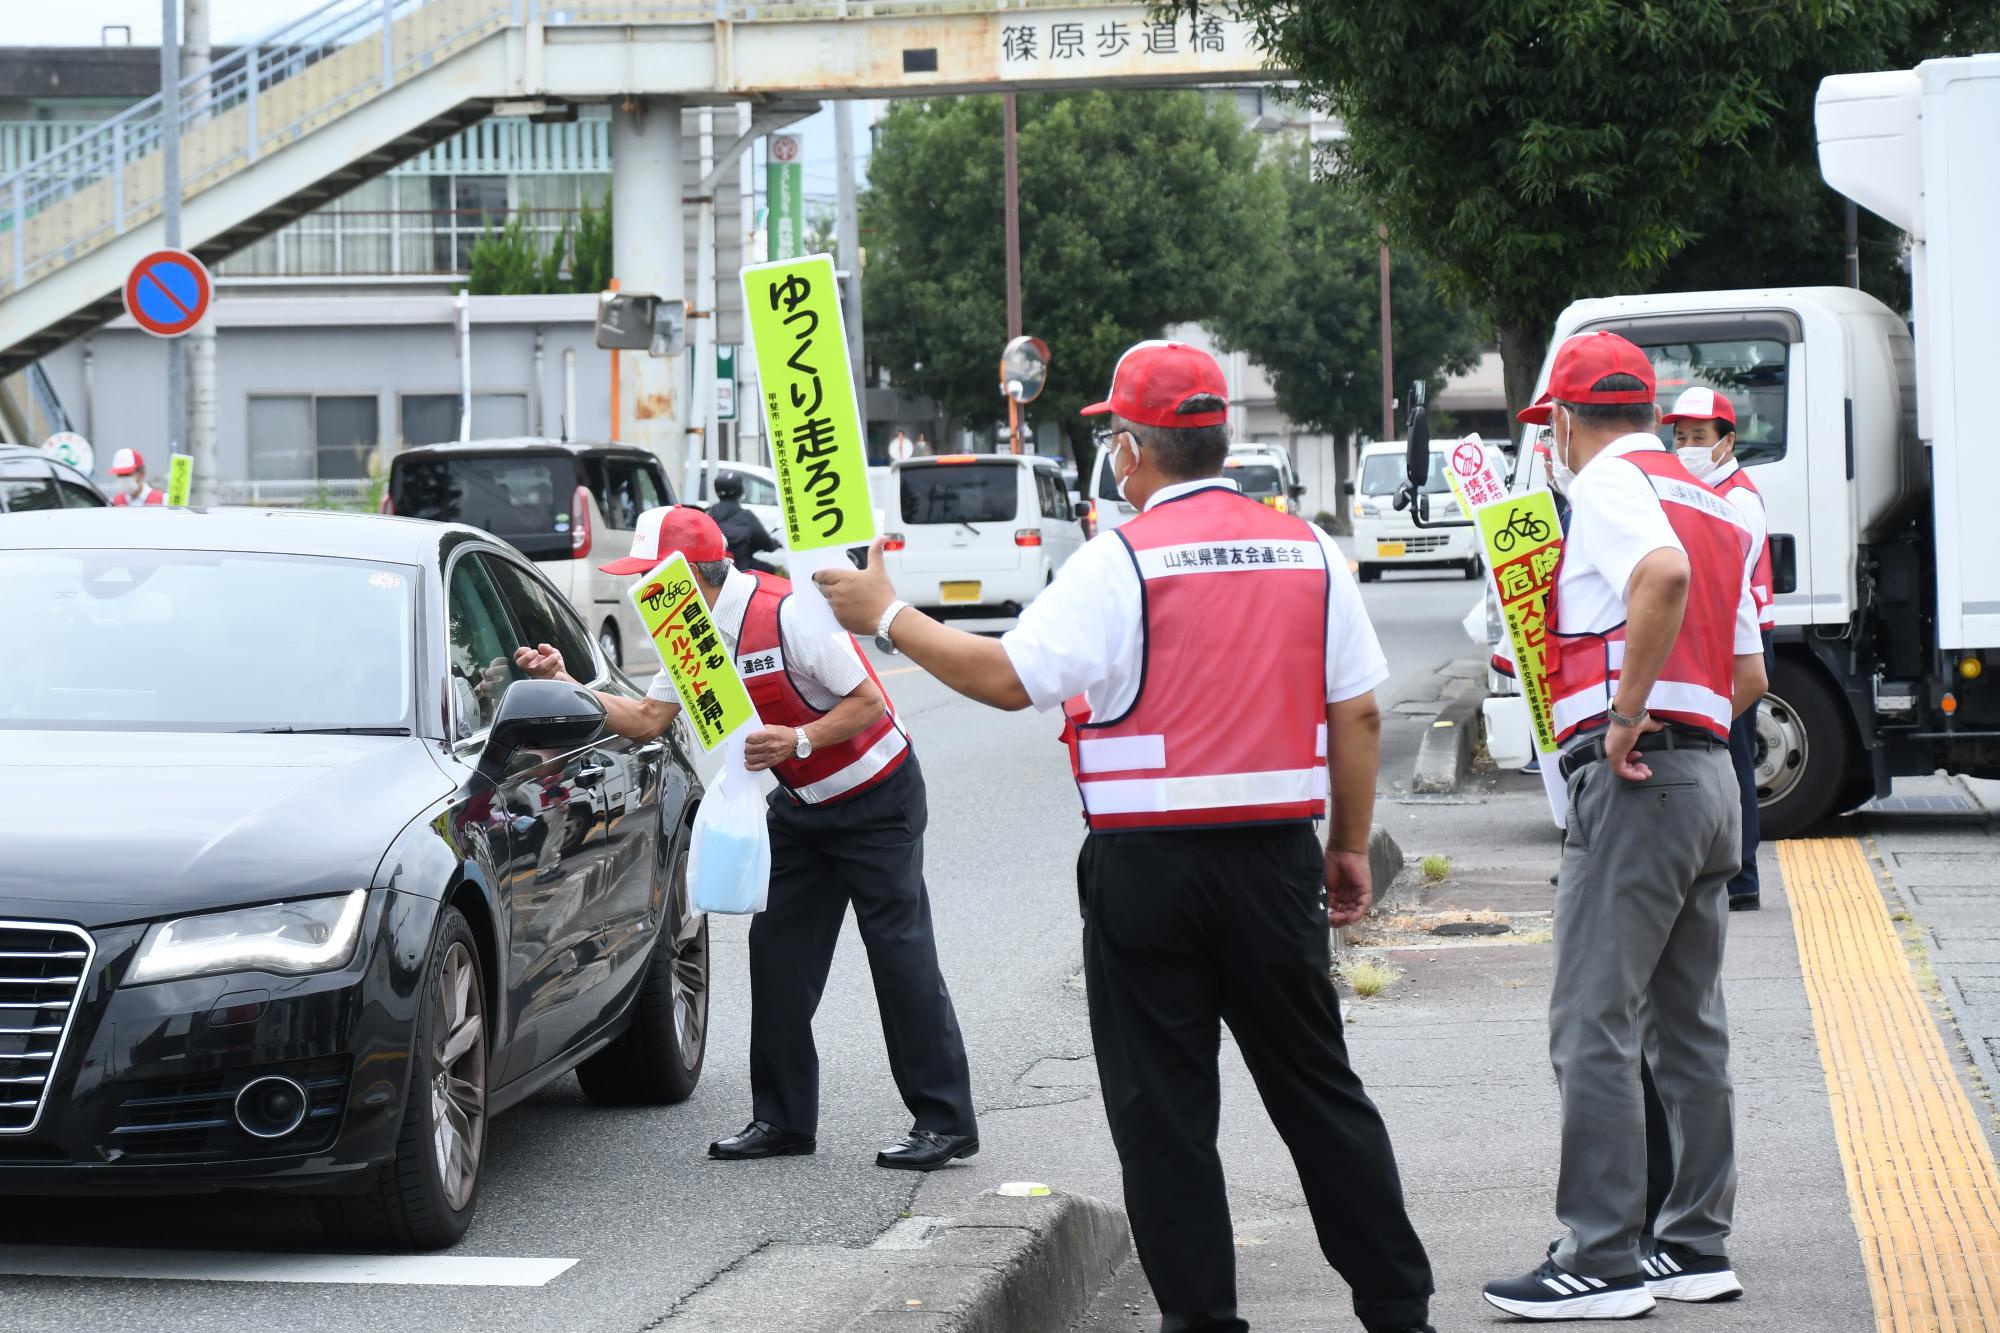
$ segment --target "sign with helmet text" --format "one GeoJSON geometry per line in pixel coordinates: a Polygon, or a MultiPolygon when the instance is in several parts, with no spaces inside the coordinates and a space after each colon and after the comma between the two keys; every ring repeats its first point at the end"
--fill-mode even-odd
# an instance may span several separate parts
{"type": "Polygon", "coordinates": [[[685,556],[676,552],[631,586],[629,593],[702,748],[710,753],[757,715],[729,650],[723,642],[685,556]]]}

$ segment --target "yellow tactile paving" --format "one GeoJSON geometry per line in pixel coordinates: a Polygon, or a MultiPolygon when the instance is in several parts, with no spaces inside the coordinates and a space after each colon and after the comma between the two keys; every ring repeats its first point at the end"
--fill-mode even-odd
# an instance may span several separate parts
{"type": "Polygon", "coordinates": [[[2000,1171],[1915,982],[1866,857],[1855,839],[1788,840],[1778,846],[1850,1199],[1871,1289],[1878,1333],[2000,1333],[2000,1171]]]}

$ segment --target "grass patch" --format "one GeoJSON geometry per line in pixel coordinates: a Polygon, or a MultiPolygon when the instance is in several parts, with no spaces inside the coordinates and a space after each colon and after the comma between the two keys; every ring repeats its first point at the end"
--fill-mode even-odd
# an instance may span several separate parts
{"type": "Polygon", "coordinates": [[[1922,990],[1934,997],[1942,996],[1941,987],[1931,960],[1928,944],[1922,926],[1907,911],[1898,911],[1891,914],[1915,979],[1922,990]]]}
{"type": "Polygon", "coordinates": [[[1427,854],[1421,858],[1421,869],[1426,882],[1434,884],[1444,881],[1451,873],[1452,861],[1448,855],[1436,854],[1427,854]]]}
{"type": "Polygon", "coordinates": [[[1356,962],[1347,969],[1347,979],[1354,992],[1360,997],[1373,997],[1379,995],[1404,975],[1403,970],[1387,963],[1373,959],[1364,959],[1356,962]]]}
{"type": "Polygon", "coordinates": [[[1534,945],[1553,943],[1553,929],[1543,929],[1533,932],[1516,934],[1515,944],[1534,945]]]}

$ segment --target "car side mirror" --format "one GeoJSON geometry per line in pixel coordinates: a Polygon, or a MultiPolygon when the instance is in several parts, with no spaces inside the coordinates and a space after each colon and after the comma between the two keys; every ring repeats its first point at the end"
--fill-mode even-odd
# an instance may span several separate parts
{"type": "Polygon", "coordinates": [[[1073,517],[1080,521],[1088,518],[1092,506],[1087,502],[1078,500],[1073,506],[1073,517]]]}
{"type": "Polygon", "coordinates": [[[1356,493],[1356,483],[1351,479],[1341,482],[1341,493],[1347,497],[1353,497],[1356,493]]]}
{"type": "Polygon", "coordinates": [[[548,752],[551,756],[584,746],[603,733],[606,709],[590,690],[565,681],[530,679],[513,682],[503,695],[478,765],[483,773],[496,777],[509,769],[509,761],[520,752],[548,752]]]}

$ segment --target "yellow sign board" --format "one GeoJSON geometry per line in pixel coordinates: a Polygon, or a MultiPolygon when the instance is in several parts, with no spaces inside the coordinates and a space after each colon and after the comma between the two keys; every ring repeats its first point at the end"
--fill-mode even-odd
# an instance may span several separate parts
{"type": "Polygon", "coordinates": [[[629,593],[704,751],[711,751],[756,714],[744,684],[700,594],[685,556],[677,553],[632,585],[629,593]]]}
{"type": "Polygon", "coordinates": [[[1538,750],[1546,755],[1557,749],[1544,657],[1547,631],[1546,615],[1562,553],[1563,535],[1552,495],[1544,489],[1499,499],[1482,506],[1474,513],[1512,647],[1517,677],[1526,700],[1538,750]]]}
{"type": "Polygon", "coordinates": [[[867,543],[876,535],[866,458],[833,259],[822,254],[744,268],[741,277],[751,341],[790,549],[799,552],[867,543]]]}
{"type": "Polygon", "coordinates": [[[170,458],[169,477],[166,499],[167,506],[184,507],[189,503],[193,465],[191,454],[175,454],[170,458]]]}

